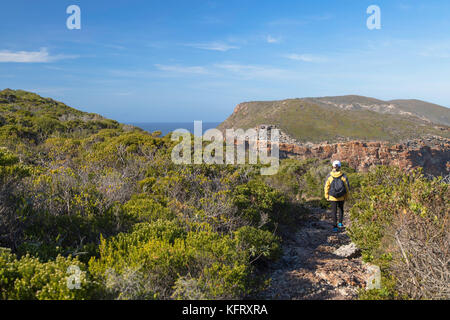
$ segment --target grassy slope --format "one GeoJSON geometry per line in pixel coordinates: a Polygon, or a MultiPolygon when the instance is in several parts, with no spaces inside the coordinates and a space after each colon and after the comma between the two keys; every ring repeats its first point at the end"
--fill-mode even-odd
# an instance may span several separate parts
{"type": "Polygon", "coordinates": [[[315,101],[319,102],[324,101],[328,101],[339,104],[357,104],[355,103],[364,104],[385,104],[387,103],[383,101],[378,99],[373,98],[355,95],[347,95],[343,96],[331,96],[316,98],[306,98],[303,100],[310,100],[311,102],[315,101]]]}
{"type": "Polygon", "coordinates": [[[229,117],[219,128],[224,129],[233,127],[246,129],[262,124],[275,124],[298,140],[303,142],[335,141],[340,137],[347,137],[351,139],[396,141],[418,137],[428,134],[450,137],[450,130],[442,131],[435,128],[418,119],[413,119],[395,115],[382,114],[366,110],[355,110],[349,111],[327,106],[313,104],[300,99],[289,99],[291,100],[264,102],[251,102],[243,104],[241,109],[229,117]]]}
{"type": "Polygon", "coordinates": [[[329,101],[338,104],[351,104],[374,105],[380,105],[393,104],[400,110],[412,113],[420,118],[424,118],[429,120],[434,123],[443,125],[450,126],[450,109],[442,106],[419,100],[410,99],[385,101],[363,96],[351,95],[345,96],[330,97],[314,98],[306,98],[307,101],[321,105],[325,104],[322,102],[329,101]]]}
{"type": "Polygon", "coordinates": [[[98,119],[103,118],[99,115],[86,113],[75,109],[49,98],[44,98],[34,93],[21,90],[16,90],[6,89],[1,91],[0,92],[0,111],[2,115],[16,112],[19,110],[27,111],[37,116],[42,115],[47,115],[53,117],[60,117],[64,115],[70,115],[75,118],[80,118],[83,116],[87,116],[91,119],[97,118],[98,119]]]}
{"type": "Polygon", "coordinates": [[[116,121],[104,118],[97,114],[83,112],[70,107],[62,103],[49,98],[45,98],[33,93],[20,90],[14,90],[6,89],[0,92],[0,146],[14,147],[18,144],[26,144],[35,145],[40,143],[53,136],[83,138],[104,129],[122,129],[126,127],[116,121]]]}
{"type": "Polygon", "coordinates": [[[400,108],[405,111],[417,114],[421,116],[425,117],[435,123],[450,126],[450,109],[445,107],[430,103],[419,100],[393,100],[389,103],[394,103],[400,108]]]}

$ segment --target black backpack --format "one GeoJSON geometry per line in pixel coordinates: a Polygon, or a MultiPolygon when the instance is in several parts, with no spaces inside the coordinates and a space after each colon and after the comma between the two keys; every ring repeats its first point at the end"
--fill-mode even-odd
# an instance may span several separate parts
{"type": "Polygon", "coordinates": [[[333,176],[333,181],[332,181],[330,186],[329,195],[333,196],[334,198],[338,198],[342,197],[346,195],[347,191],[344,181],[340,178],[342,178],[342,176],[338,178],[334,178],[333,176]]]}

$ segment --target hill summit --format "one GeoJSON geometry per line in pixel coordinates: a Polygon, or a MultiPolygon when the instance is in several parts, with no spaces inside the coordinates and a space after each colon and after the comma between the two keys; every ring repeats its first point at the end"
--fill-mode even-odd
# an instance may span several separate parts
{"type": "Polygon", "coordinates": [[[367,97],[352,95],[347,96],[292,99],[277,101],[261,101],[240,103],[235,109],[232,115],[220,125],[218,129],[237,128],[247,129],[266,124],[275,125],[288,135],[300,142],[311,142],[316,143],[325,141],[338,142],[353,140],[398,142],[406,140],[435,136],[450,138],[450,109],[419,100],[399,100],[385,101],[367,97]]]}
{"type": "Polygon", "coordinates": [[[0,145],[9,147],[14,151],[19,144],[32,145],[37,145],[43,142],[48,138],[53,136],[66,137],[75,137],[82,138],[98,132],[103,129],[118,129],[127,127],[114,120],[107,119],[97,114],[84,112],[70,107],[63,103],[54,100],[50,98],[44,98],[34,93],[21,90],[17,90],[5,89],[0,92],[0,145]]]}

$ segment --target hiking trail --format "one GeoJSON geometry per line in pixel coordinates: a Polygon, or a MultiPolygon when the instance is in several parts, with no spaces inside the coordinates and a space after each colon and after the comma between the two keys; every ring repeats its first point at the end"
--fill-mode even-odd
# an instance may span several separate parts
{"type": "MultiPolygon", "coordinates": [[[[310,213],[307,214],[307,218],[296,232],[290,234],[288,238],[284,240],[282,247],[283,251],[282,256],[277,262],[270,266],[269,274],[272,279],[270,285],[262,294],[262,299],[287,300],[348,300],[357,298],[359,289],[365,286],[366,279],[370,276],[369,265],[363,263],[357,248],[352,243],[344,229],[337,233],[332,233],[331,213],[319,208],[309,208],[310,213]]],[[[344,219],[344,225],[348,224],[347,218],[344,219]]]]}

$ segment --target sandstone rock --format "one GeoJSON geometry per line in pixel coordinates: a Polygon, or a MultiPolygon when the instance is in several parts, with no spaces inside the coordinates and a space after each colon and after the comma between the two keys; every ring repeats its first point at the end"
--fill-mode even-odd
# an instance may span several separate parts
{"type": "Polygon", "coordinates": [[[336,251],[335,249],[334,254],[341,257],[350,259],[351,258],[357,257],[360,253],[360,251],[358,247],[352,242],[353,243],[339,247],[336,251]]]}
{"type": "MultiPolygon", "coordinates": [[[[330,144],[327,142],[317,144],[309,143],[300,143],[285,133],[280,130],[280,141],[279,146],[280,158],[292,158],[302,160],[310,158],[325,159],[338,159],[347,163],[353,168],[359,171],[366,171],[376,165],[396,166],[402,169],[411,170],[420,167],[424,168],[424,172],[428,174],[445,176],[450,173],[450,139],[437,136],[430,136],[420,139],[408,140],[398,144],[394,144],[384,141],[371,142],[357,141],[349,141],[330,144]]],[[[257,130],[266,129],[270,132],[271,129],[278,129],[275,125],[265,124],[254,128],[257,130]]],[[[258,141],[258,146],[270,149],[270,143],[258,141]]]]}

